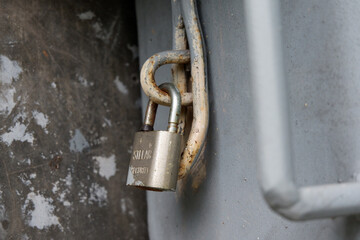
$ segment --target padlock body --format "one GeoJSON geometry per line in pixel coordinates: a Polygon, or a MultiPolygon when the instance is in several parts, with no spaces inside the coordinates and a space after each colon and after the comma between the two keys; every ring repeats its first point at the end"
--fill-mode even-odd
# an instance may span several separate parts
{"type": "Polygon", "coordinates": [[[148,190],[163,191],[175,191],[177,182],[181,149],[182,135],[165,131],[151,131],[147,132],[137,132],[135,136],[128,174],[127,181],[127,185],[140,187],[148,190]]]}

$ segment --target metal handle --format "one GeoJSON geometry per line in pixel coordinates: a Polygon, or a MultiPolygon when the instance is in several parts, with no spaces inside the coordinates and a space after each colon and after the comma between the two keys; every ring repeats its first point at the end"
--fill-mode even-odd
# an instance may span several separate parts
{"type": "Polygon", "coordinates": [[[286,218],[294,220],[301,220],[360,214],[360,183],[345,183],[303,187],[299,188],[295,186],[292,166],[288,108],[287,103],[281,46],[279,13],[278,0],[245,0],[247,24],[253,87],[255,98],[255,108],[257,124],[259,180],[264,197],[271,208],[286,218]]]}

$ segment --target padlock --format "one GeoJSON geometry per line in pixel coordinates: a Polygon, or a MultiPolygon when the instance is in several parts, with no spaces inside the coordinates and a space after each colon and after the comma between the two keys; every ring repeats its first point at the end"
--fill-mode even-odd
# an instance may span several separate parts
{"type": "Polygon", "coordinates": [[[142,128],[135,135],[127,180],[127,185],[134,186],[148,190],[159,191],[175,191],[178,177],[179,164],[181,151],[182,135],[177,133],[178,126],[181,107],[181,97],[177,88],[171,83],[164,83],[159,86],[160,89],[168,93],[171,98],[171,106],[169,116],[167,131],[153,131],[153,127],[157,108],[157,104],[150,100],[147,107],[144,122],[142,128]]]}

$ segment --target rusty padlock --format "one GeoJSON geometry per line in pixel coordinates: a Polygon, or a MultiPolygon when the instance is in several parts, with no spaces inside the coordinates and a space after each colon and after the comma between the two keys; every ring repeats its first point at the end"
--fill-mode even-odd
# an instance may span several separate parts
{"type": "Polygon", "coordinates": [[[156,115],[157,104],[150,100],[147,107],[144,122],[140,131],[135,134],[132,153],[129,168],[127,180],[127,185],[139,187],[147,190],[160,191],[175,191],[177,182],[181,149],[182,135],[177,133],[180,113],[181,109],[181,97],[179,92],[173,83],[164,83],[159,86],[160,89],[168,93],[171,98],[171,104],[167,131],[154,131],[153,127],[156,115]]]}

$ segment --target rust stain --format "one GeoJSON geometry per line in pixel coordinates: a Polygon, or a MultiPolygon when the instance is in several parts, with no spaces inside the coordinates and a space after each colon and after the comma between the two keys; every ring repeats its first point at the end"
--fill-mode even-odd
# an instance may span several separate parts
{"type": "Polygon", "coordinates": [[[159,94],[165,96],[169,96],[165,91],[161,90],[160,89],[159,94]]]}
{"type": "Polygon", "coordinates": [[[199,164],[195,164],[199,166],[194,166],[194,169],[193,167],[192,172],[194,172],[194,175],[192,181],[192,187],[194,191],[197,191],[202,183],[203,183],[205,179],[207,174],[206,169],[206,165],[204,159],[204,157],[203,156],[200,160],[199,158],[199,164]]]}
{"type": "Polygon", "coordinates": [[[49,58],[49,56],[46,50],[42,50],[43,55],[47,58],[49,58]]]}
{"type": "Polygon", "coordinates": [[[50,165],[51,170],[55,170],[60,168],[60,164],[62,160],[62,157],[58,155],[59,156],[55,156],[49,163],[49,167],[50,165]]]}
{"type": "MultiPolygon", "coordinates": [[[[194,192],[197,192],[198,190],[206,179],[207,173],[207,164],[206,159],[204,156],[204,152],[205,146],[200,153],[198,159],[194,165],[184,177],[178,180],[178,186],[177,197],[181,196],[184,192],[186,186],[189,181],[191,182],[191,187],[194,192]]],[[[206,145],[206,141],[204,144],[206,145]]]]}
{"type": "MultiPolygon", "coordinates": [[[[149,58],[144,64],[141,70],[140,79],[141,84],[145,94],[151,98],[155,102],[162,105],[170,105],[171,101],[170,96],[166,93],[160,90],[156,83],[154,78],[155,72],[159,67],[165,64],[173,64],[180,63],[182,64],[190,62],[190,54],[189,50],[177,50],[172,51],[167,51],[156,54],[149,58]]],[[[184,106],[192,105],[193,95],[194,94],[186,92],[183,89],[181,96],[181,104],[184,106]]]]}

